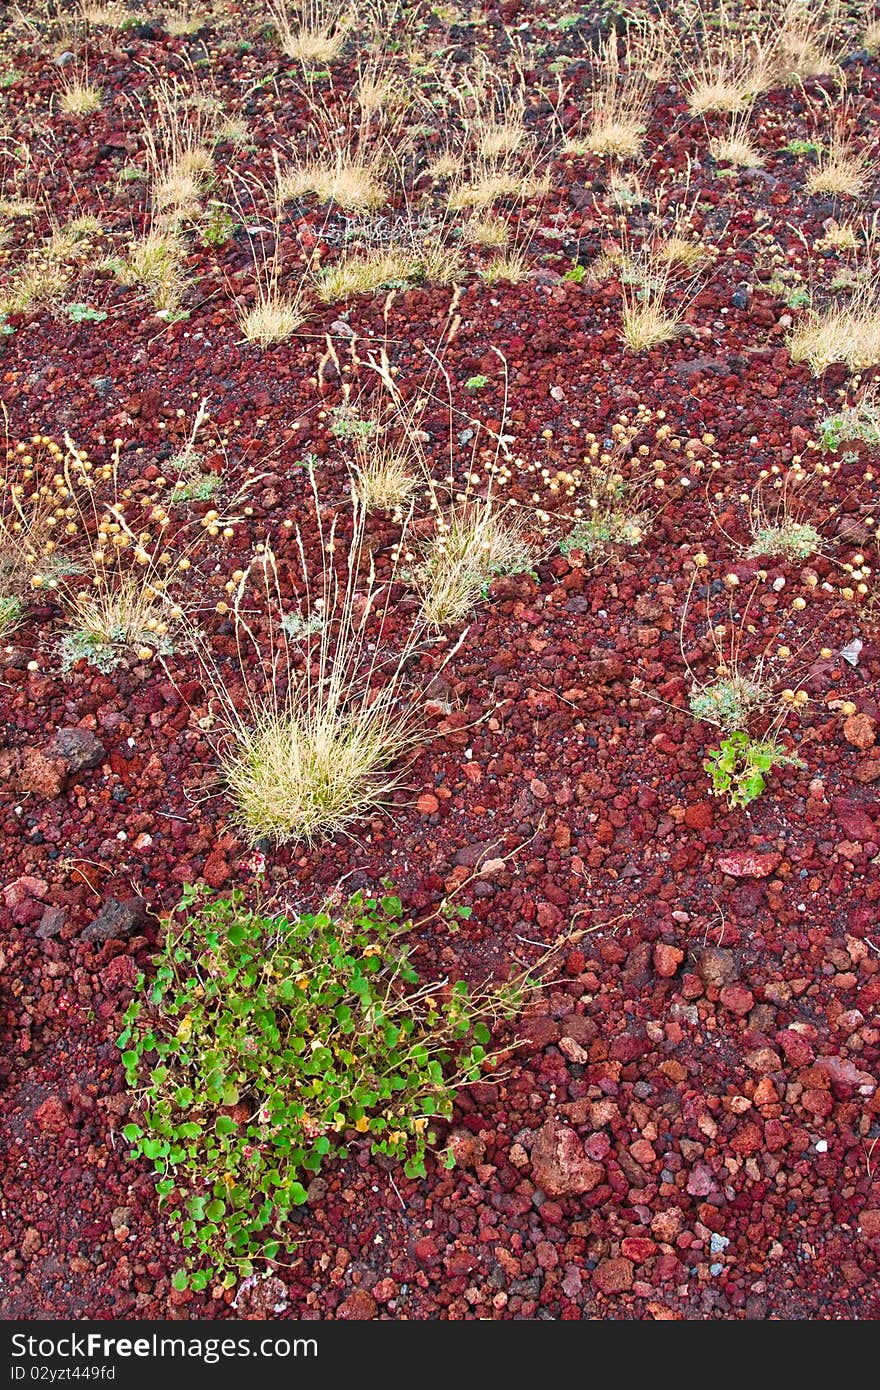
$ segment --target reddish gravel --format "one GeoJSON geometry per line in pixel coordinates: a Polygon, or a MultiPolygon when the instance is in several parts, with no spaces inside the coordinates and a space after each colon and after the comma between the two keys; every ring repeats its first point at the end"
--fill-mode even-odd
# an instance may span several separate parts
{"type": "MultiPolygon", "coordinates": [[[[457,1167],[414,1182],[357,1149],[314,1181],[298,1214],[294,1262],[219,1299],[170,1289],[179,1254],[157,1208],[151,1171],[128,1160],[121,1132],[129,1106],[114,1037],[157,930],[140,905],[171,907],[185,882],[253,886],[253,864],[214,785],[205,693],[192,658],[60,675],[53,607],[32,608],[1,656],[0,1141],[5,1157],[0,1302],[4,1318],[349,1318],[870,1319],[876,1317],[880,1221],[880,908],[880,632],[874,607],[849,596],[846,563],[876,544],[864,522],[880,504],[867,453],[857,448],[814,497],[823,550],[808,561],[750,561],[742,494],[765,468],[800,456],[847,381],[841,368],[815,380],[784,348],[792,313],[769,289],[761,254],[767,228],[786,252],[802,234],[811,247],[839,207],[804,192],[804,163],[781,149],[810,130],[804,97],[792,88],[762,101],[756,131],[767,162],[758,175],[721,178],[678,91],[658,98],[649,139],[654,170],[680,180],[689,155],[702,232],[720,253],[688,315],[694,330],[672,344],[635,357],[619,341],[619,287],[563,279],[575,256],[593,257],[609,234],[592,201],[605,190],[600,160],[558,159],[550,197],[522,213],[532,273],[520,286],[489,288],[469,274],[455,309],[461,323],[443,358],[458,402],[498,428],[504,409],[496,347],[509,363],[511,454],[525,461],[511,492],[551,505],[539,473],[578,465],[588,441],[640,405],[664,415],[681,450],[649,437],[669,481],[643,543],[595,565],[548,550],[537,575],[498,580],[430,693],[436,728],[395,807],[313,853],[292,846],[266,854],[266,887],[288,908],[311,908],[344,876],[351,889],[390,878],[420,925],[418,959],[427,974],[501,975],[572,931],[559,976],[521,1023],[522,1039],[505,1076],[462,1093],[451,1132],[457,1167]],[[786,737],[807,766],[775,773],[761,799],[737,812],[711,796],[702,761],[717,734],[688,713],[689,670],[712,671],[705,592],[724,609],[756,584],[751,653],[777,634],[799,657],[809,702],[786,722],[786,737]],[[436,911],[453,889],[474,913],[455,930],[436,911]],[[480,372],[491,384],[471,398],[463,383],[480,372]],[[855,666],[839,656],[856,635],[863,643],[855,666]]],[[[205,394],[237,480],[250,465],[264,475],[207,601],[212,609],[228,572],[283,515],[308,521],[302,455],[316,454],[318,485],[328,506],[344,497],[340,448],[325,413],[342,399],[332,360],[317,377],[328,330],[346,362],[339,306],[316,310],[302,335],[263,352],[240,342],[227,287],[248,264],[246,242],[193,251],[190,318],[167,326],[103,271],[85,270],[75,296],[108,312],[99,325],[41,312],[18,320],[0,347],[0,374],[12,439],[68,432],[96,456],[117,435],[132,479],[179,447],[205,394]]],[[[55,77],[47,45],[8,31],[3,42],[19,78],[2,93],[19,138],[46,123],[64,160],[46,164],[44,188],[58,220],[95,209],[116,238],[131,226],[142,193],[117,176],[138,154],[138,121],[123,95],[147,62],[172,72],[207,49],[218,92],[241,93],[255,147],[220,151],[230,168],[268,167],[270,145],[305,124],[290,69],[263,38],[242,54],[210,29],[189,40],[156,32],[96,37],[90,75],[113,99],[81,126],[46,112],[55,77]]],[[[361,343],[385,337],[401,380],[417,381],[449,318],[451,288],[421,288],[349,302],[347,320],[361,343]]],[[[861,119],[877,135],[880,67],[857,59],[861,119]]],[[[328,238],[333,223],[310,203],[291,216],[290,239],[328,238]]],[[[480,42],[501,44],[499,24],[540,17],[514,0],[487,13],[480,42]]],[[[576,52],[576,35],[553,33],[544,61],[576,52]]],[[[425,420],[441,469],[445,442],[440,408],[425,420]]],[[[386,555],[394,530],[378,520],[371,532],[386,555]]],[[[231,627],[210,618],[221,651],[231,627]]],[[[16,224],[11,263],[28,233],[16,224]]],[[[451,39],[470,46],[473,25],[451,39]]]]}

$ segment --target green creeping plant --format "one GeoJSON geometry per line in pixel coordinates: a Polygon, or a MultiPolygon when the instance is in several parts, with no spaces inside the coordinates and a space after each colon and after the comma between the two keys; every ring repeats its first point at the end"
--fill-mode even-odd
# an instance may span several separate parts
{"type": "Polygon", "coordinates": [[[703,764],[705,770],[709,773],[715,795],[726,796],[730,809],[744,807],[761,795],[766,785],[765,775],[776,768],[786,766],[805,767],[801,760],[789,754],[779,742],[771,740],[754,740],[745,731],[734,731],[721,741],[720,747],[711,749],[703,764]]]}
{"type": "Polygon", "coordinates": [[[309,1185],[326,1160],[343,1157],[353,1139],[402,1164],[408,1177],[425,1176],[427,1151],[436,1142],[435,1117],[450,1118],[457,1088],[475,1081],[493,1064],[487,1020],[513,1016],[520,1007],[526,984],[491,986],[473,1000],[465,983],[426,985],[413,968],[406,938],[412,927],[395,895],[372,898],[359,894],[314,914],[267,916],[246,906],[241,890],[219,899],[188,885],[150,970],[140,976],[117,1041],[134,1104],[123,1133],[133,1156],[153,1164],[163,1216],[186,1254],[173,1286],[201,1289],[218,1280],[229,1286],[290,1244],[289,1223],[294,1208],[306,1203],[309,1185]]]}

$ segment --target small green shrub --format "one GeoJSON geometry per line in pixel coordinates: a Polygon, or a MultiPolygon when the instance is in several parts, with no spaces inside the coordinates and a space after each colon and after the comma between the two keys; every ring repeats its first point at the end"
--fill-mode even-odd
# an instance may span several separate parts
{"type": "Polygon", "coordinates": [[[689,701],[691,711],[696,718],[715,724],[723,730],[736,730],[744,728],[752,716],[766,706],[771,694],[762,683],[741,676],[734,676],[713,681],[694,690],[689,701]]]}
{"type": "Polygon", "coordinates": [[[484,389],[489,382],[489,378],[483,374],[478,374],[469,378],[465,383],[466,390],[473,391],[484,389]]]}
{"type": "Polygon", "coordinates": [[[644,537],[647,518],[641,515],[634,515],[621,511],[598,512],[595,516],[577,522],[571,531],[559,543],[559,549],[566,556],[573,550],[580,550],[591,556],[608,544],[638,545],[644,537]]]}
{"type": "Polygon", "coordinates": [[[880,403],[872,397],[822,420],[819,426],[819,438],[822,448],[831,451],[836,451],[845,442],[862,441],[870,447],[880,447],[880,403]]]}
{"type": "Polygon", "coordinates": [[[107,317],[106,311],[96,309],[86,303],[70,303],[65,306],[68,317],[75,323],[92,322],[103,322],[107,317]]]}
{"type": "Polygon", "coordinates": [[[152,981],[141,974],[118,1041],[129,1085],[139,1090],[133,1117],[123,1130],[135,1156],[148,1158],[159,1176],[157,1191],[187,1254],[174,1286],[201,1289],[217,1277],[230,1286],[261,1258],[272,1259],[289,1239],[287,1224],[292,1208],[306,1202],[306,1187],[328,1157],[343,1157],[347,1138],[361,1135],[374,1151],[403,1161],[408,1176],[424,1176],[426,1150],[435,1142],[434,1117],[449,1118],[457,1087],[475,1081],[492,1061],[485,1048],[491,1039],[485,1019],[513,1016],[521,1004],[525,983],[487,987],[472,996],[464,983],[420,985],[404,938],[411,928],[396,897],[366,898],[360,893],[315,915],[270,917],[246,908],[240,890],[227,899],[210,899],[201,888],[186,886],[175,922],[170,918],[152,981]]]}
{"type": "Polygon", "coordinates": [[[21,620],[23,613],[23,606],[19,598],[15,596],[0,594],[0,638],[16,627],[21,620]]]}
{"type": "Polygon", "coordinates": [[[714,795],[727,797],[728,805],[732,809],[746,806],[763,793],[766,783],[764,774],[783,766],[803,767],[801,760],[788,754],[782,744],[773,740],[754,740],[745,731],[734,731],[721,741],[720,747],[711,749],[703,765],[710,776],[714,795]]]}
{"type": "Polygon", "coordinates": [[[205,244],[211,246],[222,246],[232,239],[238,226],[237,222],[224,204],[215,200],[210,200],[208,205],[203,224],[202,239],[205,244]]]}
{"type": "Polygon", "coordinates": [[[792,560],[809,558],[821,546],[821,537],[816,529],[812,525],[786,520],[783,524],[763,527],[755,531],[753,541],[746,553],[752,557],[781,555],[792,560]]]}
{"type": "Polygon", "coordinates": [[[346,404],[332,408],[331,413],[333,418],[330,426],[331,432],[335,437],[344,440],[364,440],[374,433],[376,426],[374,421],[361,418],[353,407],[346,404]]]}

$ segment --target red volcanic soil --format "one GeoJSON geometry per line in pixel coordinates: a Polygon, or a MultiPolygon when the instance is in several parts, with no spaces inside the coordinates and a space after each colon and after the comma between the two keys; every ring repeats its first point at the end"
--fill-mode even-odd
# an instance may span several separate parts
{"type": "MultiPolygon", "coordinates": [[[[6,28],[1,48],[10,78],[0,91],[10,138],[32,148],[26,186],[41,203],[33,219],[10,219],[4,278],[53,227],[85,213],[100,217],[107,241],[67,296],[107,315],[78,324],[57,307],[11,317],[0,347],[0,376],[11,441],[68,433],[98,460],[119,437],[128,480],[155,479],[206,396],[232,490],[254,469],[250,508],[206,582],[208,632],[228,656],[232,626],[212,611],[229,574],[284,517],[310,526],[304,455],[313,454],[321,503],[345,510],[344,451],[329,414],[377,341],[415,392],[439,343],[456,408],[509,437],[512,496],[553,514],[552,475],[581,464],[590,442],[644,407],[646,458],[666,463],[643,540],[593,561],[548,543],[535,574],[496,580],[430,692],[434,723],[397,805],[314,850],[268,848],[262,883],[214,779],[215,757],[204,730],[210,697],[192,655],[60,672],[58,609],[33,603],[1,652],[0,1139],[4,1160],[0,1303],[3,1317],[116,1318],[868,1319],[876,1316],[880,1220],[880,907],[880,632],[871,574],[880,459],[859,443],[832,455],[811,447],[821,419],[852,398],[854,380],[839,366],[817,378],[790,358],[785,335],[798,314],[772,273],[787,267],[821,288],[852,261],[851,252],[817,249],[832,218],[871,217],[880,200],[843,204],[805,191],[811,156],[786,152],[787,142],[814,138],[823,83],[774,90],[757,103],[753,133],[764,167],[730,176],[707,155],[707,129],[670,84],[655,95],[640,186],[692,206],[692,230],[714,250],[676,340],[636,355],[620,342],[620,280],[564,277],[611,245],[616,224],[607,167],[596,157],[557,156],[546,198],[506,206],[531,269],[519,285],[485,285],[474,272],[487,253],[471,250],[461,287],[415,287],[313,308],[301,333],[264,351],[241,340],[232,300],[252,283],[247,236],[213,248],[190,236],[188,318],[169,324],[97,262],[144,224],[144,184],[119,172],[143,163],[142,120],[132,96],[166,73],[205,82],[249,123],[248,144],[218,147],[218,177],[271,178],[273,146],[288,149],[309,123],[296,68],[259,32],[244,47],[228,26],[172,39],[157,25],[91,34],[88,78],[105,93],[101,111],[75,121],[51,107],[59,76],[50,34],[6,28]],[[412,1181],[354,1144],[346,1161],[325,1167],[296,1216],[292,1263],[220,1297],[171,1289],[180,1254],[158,1208],[151,1169],[129,1159],[121,1133],[130,1105],[115,1039],[139,969],[149,969],[156,919],[136,915],[106,941],[88,930],[110,898],[172,908],[184,883],[201,879],[309,910],[343,879],[351,889],[390,880],[417,922],[419,967],[430,977],[501,978],[571,932],[558,975],[517,1026],[523,1039],[504,1075],[461,1092],[452,1128],[457,1165],[412,1181]],[[741,622],[745,665],[772,641],[792,652],[789,684],[810,697],[787,718],[782,738],[806,766],[781,769],[746,810],[712,796],[703,760],[719,734],[689,713],[690,673],[705,681],[715,669],[706,603],[716,621],[741,622]],[[746,497],[763,471],[795,460],[829,465],[808,496],[822,548],[807,560],[750,559],[746,497]],[[436,913],[454,888],[473,915],[455,926],[436,913]],[[858,636],[855,665],[840,654],[858,636]]],[[[434,18],[421,43],[448,46],[453,67],[480,48],[504,56],[505,21],[544,46],[531,88],[568,80],[563,126],[578,118],[591,24],[561,31],[515,1],[448,30],[434,18]]],[[[287,250],[336,257],[346,218],[307,199],[288,208],[287,250]]],[[[878,137],[880,65],[861,53],[847,67],[865,139],[878,137]]],[[[449,457],[440,407],[424,421],[439,478],[449,457]]],[[[381,565],[397,534],[382,516],[368,526],[381,565]]],[[[335,63],[333,104],[354,82],[354,56],[335,63]]],[[[420,658],[425,679],[443,663],[440,643],[420,658]]],[[[549,141],[548,101],[528,112],[549,141]]],[[[405,177],[420,191],[421,150],[405,177]]]]}

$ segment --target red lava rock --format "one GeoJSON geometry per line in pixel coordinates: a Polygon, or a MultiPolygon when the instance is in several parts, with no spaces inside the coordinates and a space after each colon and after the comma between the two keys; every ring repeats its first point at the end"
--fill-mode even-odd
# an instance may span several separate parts
{"type": "Polygon", "coordinates": [[[540,1189],[549,1196],[578,1195],[589,1192],[601,1182],[604,1176],[604,1167],[587,1156],[583,1142],[574,1130],[551,1119],[544,1124],[533,1143],[530,1156],[533,1180],[540,1189]]]}
{"type": "Polygon", "coordinates": [[[483,1162],[486,1152],[486,1144],[480,1137],[463,1128],[456,1128],[451,1131],[448,1137],[448,1145],[457,1167],[466,1168],[474,1168],[483,1162]]]}
{"type": "Polygon", "coordinates": [[[59,1133],[65,1130],[69,1124],[68,1109],[59,1096],[49,1096],[36,1110],[35,1117],[37,1124],[43,1133],[59,1133]]]}
{"type": "Polygon", "coordinates": [[[430,1267],[439,1261],[440,1256],[436,1241],[431,1237],[422,1237],[415,1242],[413,1248],[413,1256],[421,1265],[430,1267]]]}
{"type": "Polygon", "coordinates": [[[689,828],[699,830],[706,830],[712,827],[714,820],[714,807],[710,802],[702,801],[687,807],[685,813],[685,823],[689,828]]]}
{"type": "Polygon", "coordinates": [[[754,1003],[754,997],[751,991],[740,982],[733,982],[720,990],[720,1000],[723,1006],[733,1013],[742,1016],[749,1013],[754,1003]]]}
{"type": "Polygon", "coordinates": [[[9,913],[12,920],[16,925],[23,926],[42,917],[44,910],[42,900],[49,891],[49,885],[45,880],[31,875],[23,875],[5,887],[2,892],[4,905],[9,913]]]}
{"type": "Polygon", "coordinates": [[[621,1257],[602,1260],[592,1272],[592,1280],[596,1291],[610,1297],[625,1292],[632,1288],[634,1280],[634,1265],[630,1259],[621,1257]]]}
{"type": "Polygon", "coordinates": [[[867,1240],[880,1240],[880,1208],[865,1208],[858,1214],[858,1230],[860,1235],[867,1240]]]}
{"type": "Polygon", "coordinates": [[[694,1165],[689,1173],[686,1186],[688,1192],[693,1196],[709,1196],[714,1192],[717,1186],[714,1176],[709,1168],[703,1163],[698,1162],[694,1165]]]}
{"type": "Polygon", "coordinates": [[[371,1292],[376,1302],[380,1304],[386,1304],[398,1296],[399,1288],[393,1279],[389,1278],[383,1278],[374,1285],[371,1292]]]}
{"type": "Polygon", "coordinates": [[[813,1070],[828,1077],[835,1087],[849,1094],[855,1091],[864,1096],[872,1096],[877,1089],[877,1081],[871,1073],[858,1067],[851,1060],[834,1056],[822,1055],[815,1058],[813,1070]]]}
{"type": "Polygon", "coordinates": [[[622,1255],[636,1264],[640,1264],[652,1258],[657,1253],[657,1246],[654,1240],[642,1237],[626,1237],[621,1244],[622,1255]]]}
{"type": "Polygon", "coordinates": [[[739,850],[720,856],[716,862],[721,872],[736,878],[765,878],[770,876],[780,864],[783,855],[775,852],[762,854],[747,850],[739,850]]]}
{"type": "Polygon", "coordinates": [[[736,962],[732,951],[723,948],[710,946],[703,949],[698,958],[696,968],[698,976],[705,987],[719,990],[732,981],[736,974],[736,962]]]}
{"type": "Polygon", "coordinates": [[[584,1149],[588,1157],[598,1162],[603,1161],[611,1151],[611,1142],[607,1134],[600,1132],[589,1136],[584,1143],[584,1149]]]}
{"type": "Polygon", "coordinates": [[[876,720],[864,713],[855,713],[847,717],[843,726],[844,735],[848,743],[860,750],[865,750],[873,746],[876,740],[876,720]]]}
{"type": "Polygon", "coordinates": [[[25,1258],[29,1258],[38,1253],[42,1247],[42,1237],[39,1231],[33,1227],[28,1227],[25,1231],[21,1246],[21,1253],[25,1258]]]}
{"type": "Polygon", "coordinates": [[[569,1036],[563,1036],[559,1042],[559,1046],[560,1050],[569,1061],[579,1064],[586,1064],[589,1060],[589,1052],[579,1043],[573,1038],[569,1036]]]}
{"type": "Polygon", "coordinates": [[[530,1043],[537,1049],[542,1049],[559,1041],[559,1027],[555,1020],[545,1015],[528,1015],[519,1023],[517,1031],[519,1035],[530,1043]]]}
{"type": "Polygon", "coordinates": [[[684,958],[684,952],[678,948],[658,941],[653,948],[653,962],[658,974],[664,978],[670,978],[675,975],[684,958]]]}
{"type": "Polygon", "coordinates": [[[374,1318],[378,1311],[376,1300],[366,1289],[357,1289],[337,1308],[336,1317],[340,1320],[370,1320],[374,1318]]]}
{"type": "Polygon", "coordinates": [[[231,871],[227,860],[221,850],[215,850],[206,858],[202,873],[203,877],[210,887],[217,889],[221,888],[231,878],[231,871]]]}
{"type": "Polygon", "coordinates": [[[833,812],[847,838],[856,842],[869,841],[880,837],[880,829],[876,828],[872,819],[863,808],[844,798],[837,797],[832,802],[833,812]]]}
{"type": "Polygon", "coordinates": [[[52,799],[60,795],[66,785],[68,774],[66,763],[61,757],[49,755],[29,746],[21,750],[0,752],[0,784],[6,783],[20,794],[52,799]]]}
{"type": "Polygon", "coordinates": [[[775,1040],[781,1048],[787,1060],[796,1067],[808,1066],[813,1060],[815,1053],[809,1041],[800,1033],[793,1029],[787,1029],[776,1033],[775,1040]]]}

